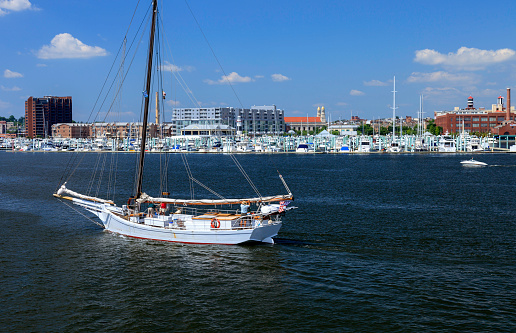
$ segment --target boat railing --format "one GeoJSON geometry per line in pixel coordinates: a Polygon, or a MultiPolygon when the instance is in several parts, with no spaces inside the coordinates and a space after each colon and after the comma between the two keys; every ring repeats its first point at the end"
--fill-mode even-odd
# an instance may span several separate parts
{"type": "Polygon", "coordinates": [[[184,206],[175,206],[169,211],[172,213],[176,212],[180,212],[181,214],[194,215],[194,216],[212,213],[213,214],[215,213],[220,214],[238,214],[239,210],[238,209],[226,210],[211,208],[199,208],[184,206]]]}
{"type": "Polygon", "coordinates": [[[242,216],[237,219],[232,221],[231,224],[231,229],[249,229],[254,227],[256,223],[256,215],[244,215],[246,216],[242,216]]]}

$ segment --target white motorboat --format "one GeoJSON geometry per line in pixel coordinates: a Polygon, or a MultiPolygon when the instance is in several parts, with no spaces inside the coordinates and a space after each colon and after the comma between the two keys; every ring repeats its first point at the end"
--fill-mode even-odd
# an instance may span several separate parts
{"type": "MultiPolygon", "coordinates": [[[[149,184],[143,182],[146,149],[139,149],[139,163],[136,172],[134,191],[125,204],[120,206],[114,202],[114,190],[112,199],[82,194],[67,188],[67,184],[80,187],[69,180],[60,186],[54,196],[65,202],[70,201],[94,214],[101,222],[97,224],[109,231],[135,238],[174,242],[204,244],[239,244],[251,241],[267,243],[274,243],[273,237],[277,234],[282,225],[282,219],[286,211],[296,207],[286,207],[294,198],[281,174],[279,176],[288,194],[284,195],[262,196],[233,154],[228,154],[236,165],[256,194],[254,198],[245,198],[227,199],[193,177],[186,159],[188,155],[181,152],[190,183],[191,199],[170,198],[166,187],[159,191],[160,196],[153,197],[143,192],[143,185],[149,184]],[[193,188],[197,184],[218,198],[195,198],[193,188]],[[235,204],[241,209],[232,209],[235,204]]],[[[150,99],[151,77],[154,70],[153,63],[154,49],[159,50],[164,48],[154,48],[154,41],[159,42],[159,38],[155,38],[156,29],[161,25],[157,24],[158,0],[152,0],[150,39],[148,51],[146,89],[143,95],[143,122],[141,134],[141,147],[146,147],[150,99]]],[[[160,168],[162,179],[167,177],[168,164],[162,164],[160,168]]],[[[70,174],[63,175],[63,179],[69,179],[75,168],[68,168],[70,174]]],[[[120,184],[120,179],[115,183],[116,177],[108,177],[114,183],[107,186],[120,184]]],[[[98,176],[98,183],[100,187],[102,178],[98,176]]],[[[228,182],[233,182],[233,178],[227,177],[228,182]]],[[[104,163],[96,163],[101,169],[104,163]]],[[[126,183],[121,188],[130,188],[126,183]]]]}
{"type": "Polygon", "coordinates": [[[472,158],[473,159],[467,160],[465,160],[460,162],[462,166],[467,167],[484,167],[488,165],[488,164],[483,162],[477,161],[472,158]]]}
{"type": "Polygon", "coordinates": [[[457,150],[455,140],[450,136],[446,135],[439,138],[439,146],[438,151],[441,152],[450,152],[455,153],[457,150]]]}

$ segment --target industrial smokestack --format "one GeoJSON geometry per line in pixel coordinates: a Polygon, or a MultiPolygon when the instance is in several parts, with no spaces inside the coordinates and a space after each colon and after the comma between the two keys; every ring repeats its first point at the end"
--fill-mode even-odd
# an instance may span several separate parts
{"type": "Polygon", "coordinates": [[[510,119],[510,111],[511,107],[510,94],[510,88],[507,88],[507,98],[506,115],[506,120],[509,121],[510,119]]]}

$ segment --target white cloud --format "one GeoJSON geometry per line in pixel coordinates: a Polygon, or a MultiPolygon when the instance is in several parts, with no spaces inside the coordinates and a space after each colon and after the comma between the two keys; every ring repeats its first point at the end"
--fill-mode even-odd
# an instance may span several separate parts
{"type": "Polygon", "coordinates": [[[170,106],[175,107],[179,106],[181,104],[180,101],[168,100],[167,99],[166,104],[170,106]]]}
{"type": "Polygon", "coordinates": [[[179,67],[179,66],[172,64],[167,61],[165,61],[161,68],[162,68],[163,71],[176,72],[184,71],[185,70],[189,72],[193,71],[194,69],[194,67],[190,66],[179,67]]]}
{"type": "Polygon", "coordinates": [[[217,84],[227,84],[232,83],[230,84],[239,83],[245,83],[253,81],[254,80],[247,76],[243,77],[238,74],[239,73],[233,72],[226,76],[223,75],[218,81],[214,81],[209,79],[204,80],[204,82],[210,84],[210,85],[217,84]]]}
{"type": "Polygon", "coordinates": [[[436,72],[427,73],[413,72],[411,75],[406,81],[413,83],[430,82],[463,82],[469,84],[476,80],[473,75],[465,74],[454,74],[443,71],[438,71],[436,72]]]}
{"type": "Polygon", "coordinates": [[[414,61],[422,64],[431,65],[439,65],[459,68],[467,70],[480,70],[490,65],[515,59],[516,51],[507,48],[496,50],[484,50],[473,48],[462,47],[458,49],[456,53],[451,52],[447,54],[442,54],[437,51],[429,49],[417,50],[414,61]]]}
{"type": "Polygon", "coordinates": [[[272,74],[271,77],[274,82],[281,82],[290,80],[292,79],[288,77],[281,74],[272,74]]]}
{"type": "Polygon", "coordinates": [[[4,72],[4,77],[7,78],[19,78],[23,77],[23,74],[6,69],[4,72]]]}
{"type": "Polygon", "coordinates": [[[12,87],[13,88],[6,87],[2,85],[1,87],[0,85],[1,90],[6,91],[19,91],[22,89],[16,86],[12,87]]]}
{"type": "Polygon", "coordinates": [[[63,33],[55,36],[49,45],[44,45],[37,53],[38,58],[43,59],[88,58],[99,56],[105,56],[109,53],[104,49],[97,46],[88,46],[68,33],[63,33]]]}
{"type": "Polygon", "coordinates": [[[27,0],[0,0],[0,16],[6,15],[13,11],[20,11],[32,9],[33,10],[37,10],[39,9],[35,7],[27,0]]]}
{"type": "Polygon", "coordinates": [[[365,86],[387,86],[388,84],[387,82],[383,82],[378,80],[372,80],[370,81],[365,81],[363,82],[365,86]]]}
{"type": "Polygon", "coordinates": [[[469,96],[468,94],[455,88],[451,87],[445,87],[439,88],[427,87],[422,91],[423,97],[424,95],[425,100],[431,100],[434,104],[439,105],[444,105],[449,108],[450,104],[455,102],[461,98],[465,100],[463,96],[469,96]]]}
{"type": "Polygon", "coordinates": [[[365,93],[361,91],[357,90],[354,90],[354,89],[350,91],[350,95],[355,96],[361,96],[365,95],[365,93]]]}

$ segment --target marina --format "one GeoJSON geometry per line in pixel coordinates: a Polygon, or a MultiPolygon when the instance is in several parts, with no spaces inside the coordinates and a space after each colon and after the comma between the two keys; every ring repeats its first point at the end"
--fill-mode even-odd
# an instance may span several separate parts
{"type": "MultiPolygon", "coordinates": [[[[478,137],[471,135],[461,135],[453,137],[448,135],[436,136],[431,135],[419,137],[414,135],[406,135],[392,140],[392,136],[264,136],[260,137],[232,136],[223,137],[217,136],[196,137],[178,136],[162,138],[150,138],[146,144],[146,151],[153,153],[289,153],[301,152],[308,153],[370,153],[374,152],[391,153],[446,152],[497,152],[511,151],[511,147],[516,147],[514,136],[486,137],[478,137]],[[306,145],[307,147],[298,151],[299,145],[306,145]]],[[[89,152],[140,152],[140,141],[133,139],[112,139],[108,138],[86,139],[65,139],[59,138],[49,139],[5,138],[0,140],[0,150],[29,152],[34,151],[89,152]]]]}

